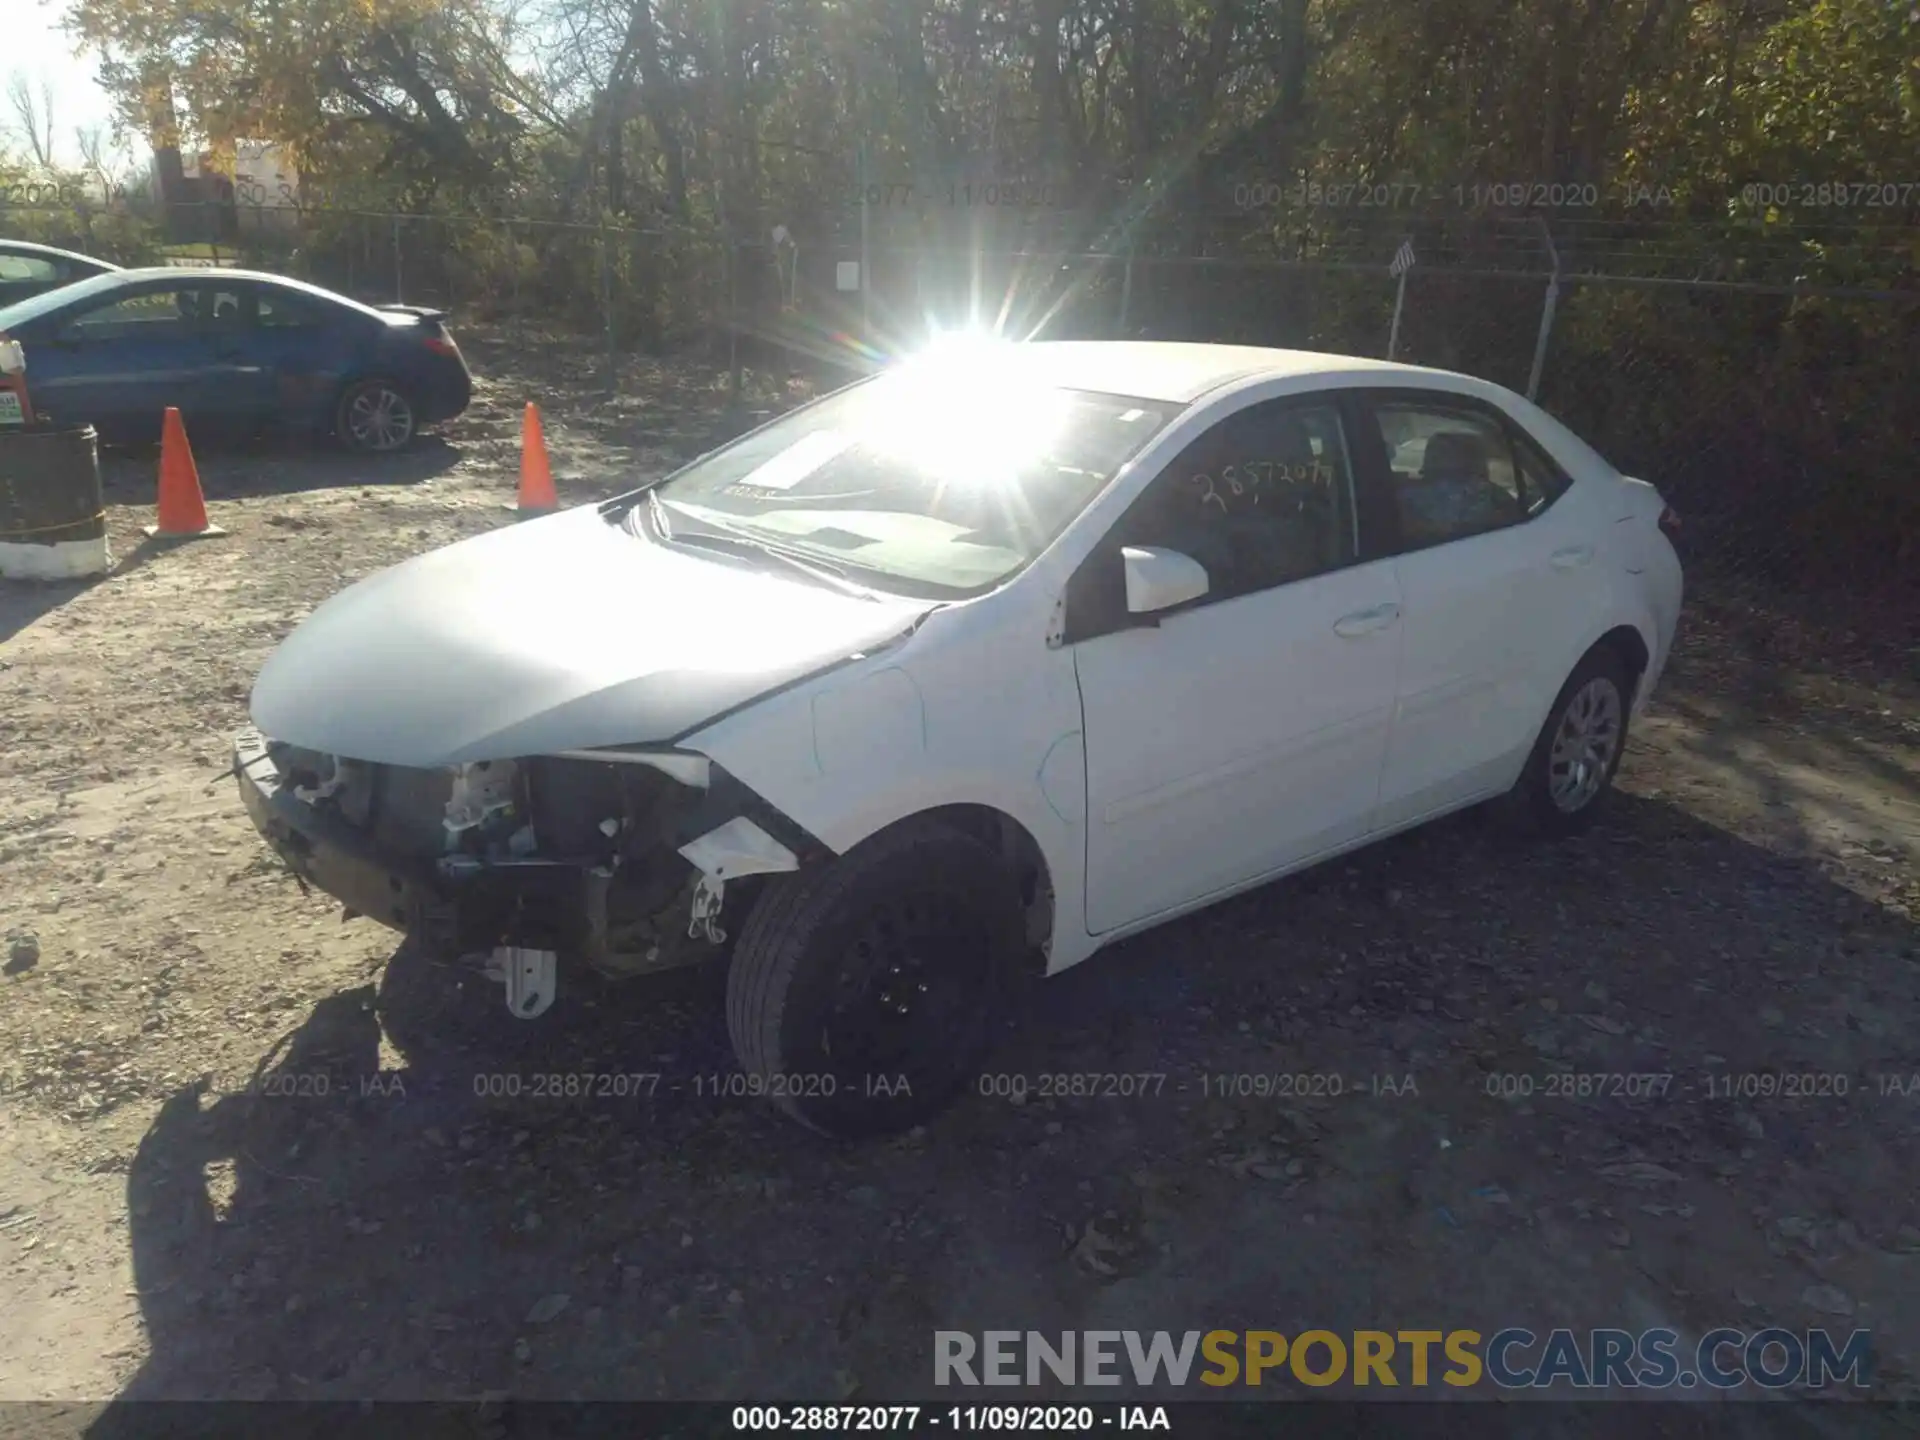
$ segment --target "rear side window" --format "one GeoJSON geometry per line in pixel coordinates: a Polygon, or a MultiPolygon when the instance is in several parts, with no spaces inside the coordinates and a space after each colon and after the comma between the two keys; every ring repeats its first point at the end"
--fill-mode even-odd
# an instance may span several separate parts
{"type": "Polygon", "coordinates": [[[1558,500],[1572,484],[1571,479],[1541,449],[1523,435],[1516,433],[1513,438],[1513,449],[1519,472],[1523,504],[1529,517],[1539,513],[1558,500]]]}
{"type": "Polygon", "coordinates": [[[1403,550],[1417,550],[1519,524],[1546,509],[1570,486],[1570,480],[1541,449],[1490,414],[1472,408],[1394,400],[1377,403],[1372,410],[1389,467],[1403,550]]]}
{"type": "Polygon", "coordinates": [[[319,326],[321,322],[317,308],[299,298],[278,292],[262,291],[258,297],[258,324],[265,328],[281,329],[319,326]]]}

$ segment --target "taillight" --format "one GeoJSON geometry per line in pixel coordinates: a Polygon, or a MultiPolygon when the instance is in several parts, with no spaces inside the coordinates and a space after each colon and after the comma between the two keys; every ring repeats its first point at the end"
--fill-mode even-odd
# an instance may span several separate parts
{"type": "Polygon", "coordinates": [[[1672,506],[1664,506],[1658,520],[1658,528],[1671,539],[1677,536],[1681,527],[1680,517],[1672,506]]]}
{"type": "Polygon", "coordinates": [[[425,347],[436,353],[452,358],[459,358],[460,353],[456,344],[451,338],[444,335],[426,336],[424,340],[425,347]]]}

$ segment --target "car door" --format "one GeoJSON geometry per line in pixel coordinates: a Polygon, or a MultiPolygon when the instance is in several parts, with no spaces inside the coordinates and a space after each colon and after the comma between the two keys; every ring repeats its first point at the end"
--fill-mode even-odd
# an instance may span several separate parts
{"type": "Polygon", "coordinates": [[[66,423],[95,425],[104,433],[131,438],[157,435],[165,408],[178,406],[189,423],[217,418],[232,404],[215,374],[214,346],[201,317],[214,298],[200,282],[165,280],[144,283],[46,318],[47,335],[36,336],[29,360],[35,406],[66,423]]]}
{"type": "Polygon", "coordinates": [[[344,383],[355,340],[349,329],[353,318],[338,307],[283,286],[261,284],[252,288],[257,355],[270,379],[268,400],[276,419],[290,429],[309,430],[331,419],[331,408],[344,383]]]}
{"type": "Polygon", "coordinates": [[[275,374],[257,318],[257,287],[245,281],[208,282],[201,288],[198,311],[208,350],[204,395],[199,404],[203,424],[236,434],[258,429],[272,420],[277,410],[275,374]]]}
{"type": "Polygon", "coordinates": [[[1077,571],[1068,591],[1064,638],[1072,649],[1083,705],[1088,789],[1087,908],[1089,931],[1102,934],[1299,864],[1364,837],[1370,827],[1387,740],[1399,643],[1399,598],[1392,558],[1373,552],[1372,524],[1363,522],[1340,403],[1321,396],[1259,403],[1221,420],[1167,466],[1077,571]],[[1181,552],[1207,569],[1209,594],[1155,617],[1127,614],[1122,549],[1153,545],[1181,552]]]}
{"type": "Polygon", "coordinates": [[[1598,576],[1595,538],[1578,505],[1557,505],[1571,482],[1503,411],[1470,397],[1430,391],[1377,391],[1366,394],[1357,443],[1359,465],[1378,467],[1398,534],[1395,568],[1404,611],[1402,650],[1392,733],[1381,782],[1378,822],[1383,829],[1397,828],[1504,790],[1515,780],[1553,698],[1575,660],[1598,576]]]}

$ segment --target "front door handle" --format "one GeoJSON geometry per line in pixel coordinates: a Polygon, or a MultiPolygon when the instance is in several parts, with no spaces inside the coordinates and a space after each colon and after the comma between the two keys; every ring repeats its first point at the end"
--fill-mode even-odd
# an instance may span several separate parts
{"type": "Polygon", "coordinates": [[[1336,621],[1333,627],[1335,633],[1345,638],[1354,638],[1377,632],[1393,624],[1399,617],[1401,610],[1398,604],[1388,603],[1350,614],[1336,621]]]}
{"type": "Polygon", "coordinates": [[[1562,549],[1553,553],[1549,560],[1555,569],[1568,570],[1580,567],[1590,562],[1595,554],[1594,547],[1590,545],[1581,545],[1562,549]]]}

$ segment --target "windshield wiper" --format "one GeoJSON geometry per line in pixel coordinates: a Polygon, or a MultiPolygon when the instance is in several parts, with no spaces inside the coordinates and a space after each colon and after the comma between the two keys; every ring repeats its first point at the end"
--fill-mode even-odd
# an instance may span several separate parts
{"type": "Polygon", "coordinates": [[[878,601],[882,598],[878,593],[852,580],[844,569],[829,561],[802,554],[786,547],[728,530],[673,531],[665,524],[658,499],[652,501],[652,518],[661,536],[672,544],[713,550],[749,558],[770,557],[818,582],[863,599],[878,601]]]}

